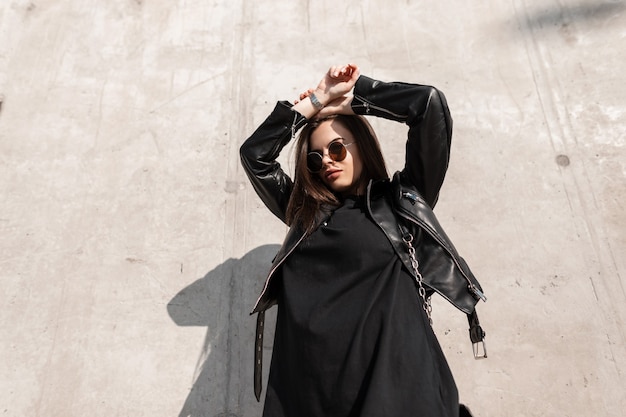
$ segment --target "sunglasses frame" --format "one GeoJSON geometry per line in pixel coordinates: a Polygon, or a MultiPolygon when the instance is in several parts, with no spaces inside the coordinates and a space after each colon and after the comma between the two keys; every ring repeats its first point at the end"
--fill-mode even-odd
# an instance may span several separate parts
{"type": "MultiPolygon", "coordinates": [[[[347,147],[357,142],[343,143],[344,138],[337,138],[331,142],[328,146],[328,152],[327,154],[332,161],[337,162],[341,162],[346,158],[347,154],[347,147]],[[335,152],[330,153],[331,147],[336,144],[341,145],[341,150],[337,157],[334,157],[335,152]]],[[[307,153],[307,170],[314,174],[318,174],[322,170],[323,166],[323,160],[325,155],[317,151],[312,151],[307,153]],[[314,155],[319,157],[319,169],[315,170],[312,170],[309,163],[309,158],[314,155]]]]}

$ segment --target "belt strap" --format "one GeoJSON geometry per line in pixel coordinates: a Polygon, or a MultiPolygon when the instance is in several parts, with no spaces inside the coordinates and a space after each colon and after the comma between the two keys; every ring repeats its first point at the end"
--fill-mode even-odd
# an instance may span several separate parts
{"type": "Polygon", "coordinates": [[[265,317],[265,311],[263,310],[258,312],[255,338],[254,371],[254,392],[257,400],[259,403],[262,390],[262,371],[263,349],[263,340],[265,317]]]}
{"type": "Polygon", "coordinates": [[[487,358],[487,353],[486,346],[484,338],[485,338],[486,334],[480,325],[476,310],[469,314],[467,316],[469,324],[469,331],[470,339],[472,343],[473,351],[475,359],[483,359],[487,358]],[[482,352],[480,352],[480,345],[482,342],[482,352]]]}

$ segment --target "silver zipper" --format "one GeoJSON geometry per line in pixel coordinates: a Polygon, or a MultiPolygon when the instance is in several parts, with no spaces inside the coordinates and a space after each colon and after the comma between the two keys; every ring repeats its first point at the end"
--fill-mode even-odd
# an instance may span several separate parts
{"type": "Polygon", "coordinates": [[[375,109],[385,113],[393,116],[398,119],[403,120],[405,120],[409,117],[406,115],[402,115],[394,113],[384,108],[376,106],[372,104],[367,101],[362,97],[357,95],[354,96],[363,102],[363,106],[365,109],[367,115],[368,113],[369,115],[370,109],[375,109]]]}
{"type": "Polygon", "coordinates": [[[487,298],[484,293],[477,288],[474,283],[470,283],[469,287],[471,291],[475,293],[483,302],[487,302],[487,298]]]}
{"type": "Polygon", "coordinates": [[[415,194],[407,192],[402,192],[402,197],[405,198],[409,199],[412,205],[413,205],[417,202],[418,198],[415,194]]]}
{"type": "Polygon", "coordinates": [[[274,273],[277,269],[284,261],[295,249],[302,241],[306,236],[305,232],[296,243],[296,244],[292,246],[291,250],[282,258],[280,262],[273,267],[269,272],[267,277],[265,281],[264,287],[255,304],[252,310],[251,315],[257,307],[259,303],[265,294],[268,288],[270,279],[274,273]]]}

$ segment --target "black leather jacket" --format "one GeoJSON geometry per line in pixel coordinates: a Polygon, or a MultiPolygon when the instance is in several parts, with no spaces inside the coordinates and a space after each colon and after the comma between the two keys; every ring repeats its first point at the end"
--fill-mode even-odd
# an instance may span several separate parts
{"type": "MultiPolygon", "coordinates": [[[[435,291],[467,314],[476,334],[471,337],[476,344],[484,336],[474,312],[476,301],[485,299],[480,285],[438,222],[432,209],[436,204],[449,162],[452,130],[452,121],[444,95],[434,87],[396,82],[388,83],[361,76],[355,85],[352,109],[357,114],[375,116],[406,123],[409,128],[404,168],[395,174],[391,180],[373,181],[367,187],[367,203],[369,215],[384,232],[408,271],[413,271],[406,244],[402,237],[408,232],[413,235],[419,267],[429,294],[435,291]]],[[[242,164],[256,192],[268,208],[284,222],[293,183],[276,160],[283,147],[295,136],[295,132],[308,122],[304,117],[291,109],[292,105],[287,102],[279,102],[271,114],[243,144],[240,149],[242,164]]],[[[275,285],[284,261],[305,238],[305,233],[297,227],[291,227],[274,260],[262,291],[252,313],[260,313],[257,325],[257,350],[262,349],[258,342],[262,340],[263,312],[277,302],[275,285]]],[[[258,399],[260,391],[260,375],[254,375],[258,399]]],[[[319,223],[325,218],[320,213],[319,223]]],[[[261,373],[259,361],[257,372],[261,373]]]]}

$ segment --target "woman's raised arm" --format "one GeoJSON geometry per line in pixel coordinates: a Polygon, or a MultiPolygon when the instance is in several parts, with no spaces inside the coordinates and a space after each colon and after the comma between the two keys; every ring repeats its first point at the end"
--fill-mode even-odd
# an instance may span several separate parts
{"type": "Polygon", "coordinates": [[[352,101],[352,108],[356,114],[376,116],[404,123],[409,127],[408,138],[406,144],[405,166],[402,173],[406,180],[413,184],[431,207],[435,206],[448,166],[452,133],[452,120],[444,94],[433,86],[397,82],[384,82],[361,76],[356,84],[352,101]]]}

